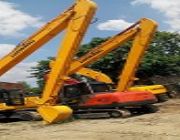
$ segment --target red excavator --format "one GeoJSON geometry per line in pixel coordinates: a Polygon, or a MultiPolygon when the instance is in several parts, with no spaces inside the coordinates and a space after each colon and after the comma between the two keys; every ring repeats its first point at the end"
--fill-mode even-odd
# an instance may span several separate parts
{"type": "Polygon", "coordinates": [[[157,111],[157,107],[153,105],[157,101],[154,95],[150,93],[145,91],[143,92],[128,91],[124,92],[115,91],[110,87],[112,86],[105,83],[95,82],[91,83],[87,82],[80,82],[75,80],[71,80],[67,82],[69,84],[66,84],[61,92],[60,101],[61,103],[69,106],[73,109],[74,115],[75,117],[82,118],[100,118],[115,117],[113,118],[122,117],[127,117],[132,115],[133,114],[149,113],[153,113],[157,111]]]}

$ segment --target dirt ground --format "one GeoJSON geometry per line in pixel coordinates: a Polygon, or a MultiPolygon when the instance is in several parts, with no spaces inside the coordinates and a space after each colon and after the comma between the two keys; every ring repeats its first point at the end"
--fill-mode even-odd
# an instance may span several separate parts
{"type": "Polygon", "coordinates": [[[120,140],[118,139],[127,140],[145,140],[143,139],[150,140],[180,140],[180,99],[172,99],[167,102],[157,105],[160,106],[160,111],[156,113],[152,114],[147,114],[133,117],[124,119],[111,119],[89,120],[77,120],[72,122],[60,124],[48,125],[43,125],[42,122],[22,122],[4,123],[0,123],[0,140],[120,140]]]}

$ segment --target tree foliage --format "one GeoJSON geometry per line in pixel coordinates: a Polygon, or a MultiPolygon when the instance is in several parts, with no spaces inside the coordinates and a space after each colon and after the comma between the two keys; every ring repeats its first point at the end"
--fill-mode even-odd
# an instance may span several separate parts
{"type": "Polygon", "coordinates": [[[31,85],[30,85],[25,81],[19,81],[18,83],[22,85],[24,89],[24,94],[25,92],[26,96],[30,95],[31,96],[36,95],[40,95],[41,91],[42,90],[38,87],[31,87],[31,85]]]}
{"type": "Polygon", "coordinates": [[[19,81],[18,83],[22,85],[25,91],[28,92],[31,90],[31,86],[25,81],[19,81]]]}
{"type": "MultiPolygon", "coordinates": [[[[47,58],[47,60],[43,60],[39,61],[37,65],[31,68],[31,77],[33,77],[37,79],[37,81],[36,81],[38,86],[40,90],[43,89],[44,85],[45,80],[44,82],[44,80],[45,76],[49,70],[50,69],[49,67],[49,63],[53,58],[54,57],[51,57],[47,58]]],[[[33,89],[37,91],[39,90],[37,89],[33,89]]]]}
{"type": "MultiPolygon", "coordinates": [[[[177,33],[161,32],[157,32],[152,42],[151,43],[149,48],[145,55],[139,68],[137,72],[138,76],[139,77],[143,77],[144,74],[148,76],[159,75],[163,75],[180,74],[180,35],[177,33]]],[[[123,65],[127,57],[129,49],[130,49],[131,45],[131,41],[129,41],[117,49],[110,53],[106,56],[94,63],[88,66],[89,67],[93,69],[98,70],[109,75],[113,80],[117,80],[117,78],[123,67],[123,65]]],[[[38,82],[39,87],[42,87],[44,82],[44,78],[43,80],[44,75],[49,68],[49,61],[53,58],[47,58],[49,59],[40,61],[36,67],[32,68],[32,76],[37,78],[38,79],[37,84],[38,82]]],[[[91,49],[102,43],[108,39],[109,38],[93,38],[91,42],[83,45],[80,48],[79,52],[77,53],[77,57],[80,57],[86,53],[91,49]]]]}
{"type": "MultiPolygon", "coordinates": [[[[180,36],[178,33],[160,32],[156,32],[155,36],[149,47],[149,48],[145,55],[137,72],[137,76],[142,78],[145,74],[146,76],[163,75],[180,74],[180,36]]],[[[99,70],[107,74],[112,77],[115,81],[116,80],[123,67],[123,65],[127,57],[128,53],[129,50],[131,46],[131,42],[128,42],[123,45],[114,51],[110,53],[105,57],[101,59],[88,67],[99,70]]],[[[85,44],[78,54],[82,55],[90,49],[100,44],[106,40],[107,38],[106,39],[102,38],[95,38],[90,42],[91,43],[85,44]]]]}
{"type": "Polygon", "coordinates": [[[141,66],[139,70],[141,72],[147,73],[147,74],[151,76],[156,75],[163,75],[161,76],[175,74],[180,74],[180,34],[175,33],[163,32],[157,32],[153,40],[147,53],[144,58],[141,66]]]}

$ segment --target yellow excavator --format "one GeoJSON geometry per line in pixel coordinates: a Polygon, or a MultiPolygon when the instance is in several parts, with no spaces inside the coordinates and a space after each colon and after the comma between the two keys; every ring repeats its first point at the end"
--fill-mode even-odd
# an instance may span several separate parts
{"type": "Polygon", "coordinates": [[[76,0],[76,3],[67,10],[48,23],[38,31],[28,38],[24,40],[16,46],[16,48],[6,55],[0,60],[0,76],[2,75],[12,68],[31,54],[66,28],[66,32],[63,39],[61,44],[57,53],[56,59],[49,75],[49,77],[45,85],[44,89],[40,98],[36,97],[27,97],[25,98],[20,95],[18,97],[14,97],[12,92],[7,91],[2,89],[0,95],[0,115],[4,115],[7,117],[14,115],[12,114],[17,112],[22,116],[26,114],[27,112],[24,113],[24,109],[37,108],[37,111],[46,123],[54,123],[58,121],[68,119],[72,114],[72,110],[70,107],[56,104],[57,96],[58,98],[59,91],[63,86],[64,81],[64,77],[68,76],[67,70],[70,69],[70,65],[84,35],[94,15],[97,8],[96,4],[90,0],[76,0]]]}

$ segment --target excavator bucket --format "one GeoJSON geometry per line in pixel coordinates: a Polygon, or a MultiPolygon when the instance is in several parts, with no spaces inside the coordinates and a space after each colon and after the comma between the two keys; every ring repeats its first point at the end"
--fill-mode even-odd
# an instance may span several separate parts
{"type": "Polygon", "coordinates": [[[67,106],[53,106],[43,105],[45,106],[40,106],[37,110],[45,122],[48,124],[54,123],[65,120],[72,116],[72,111],[73,113],[72,109],[67,106]]]}

